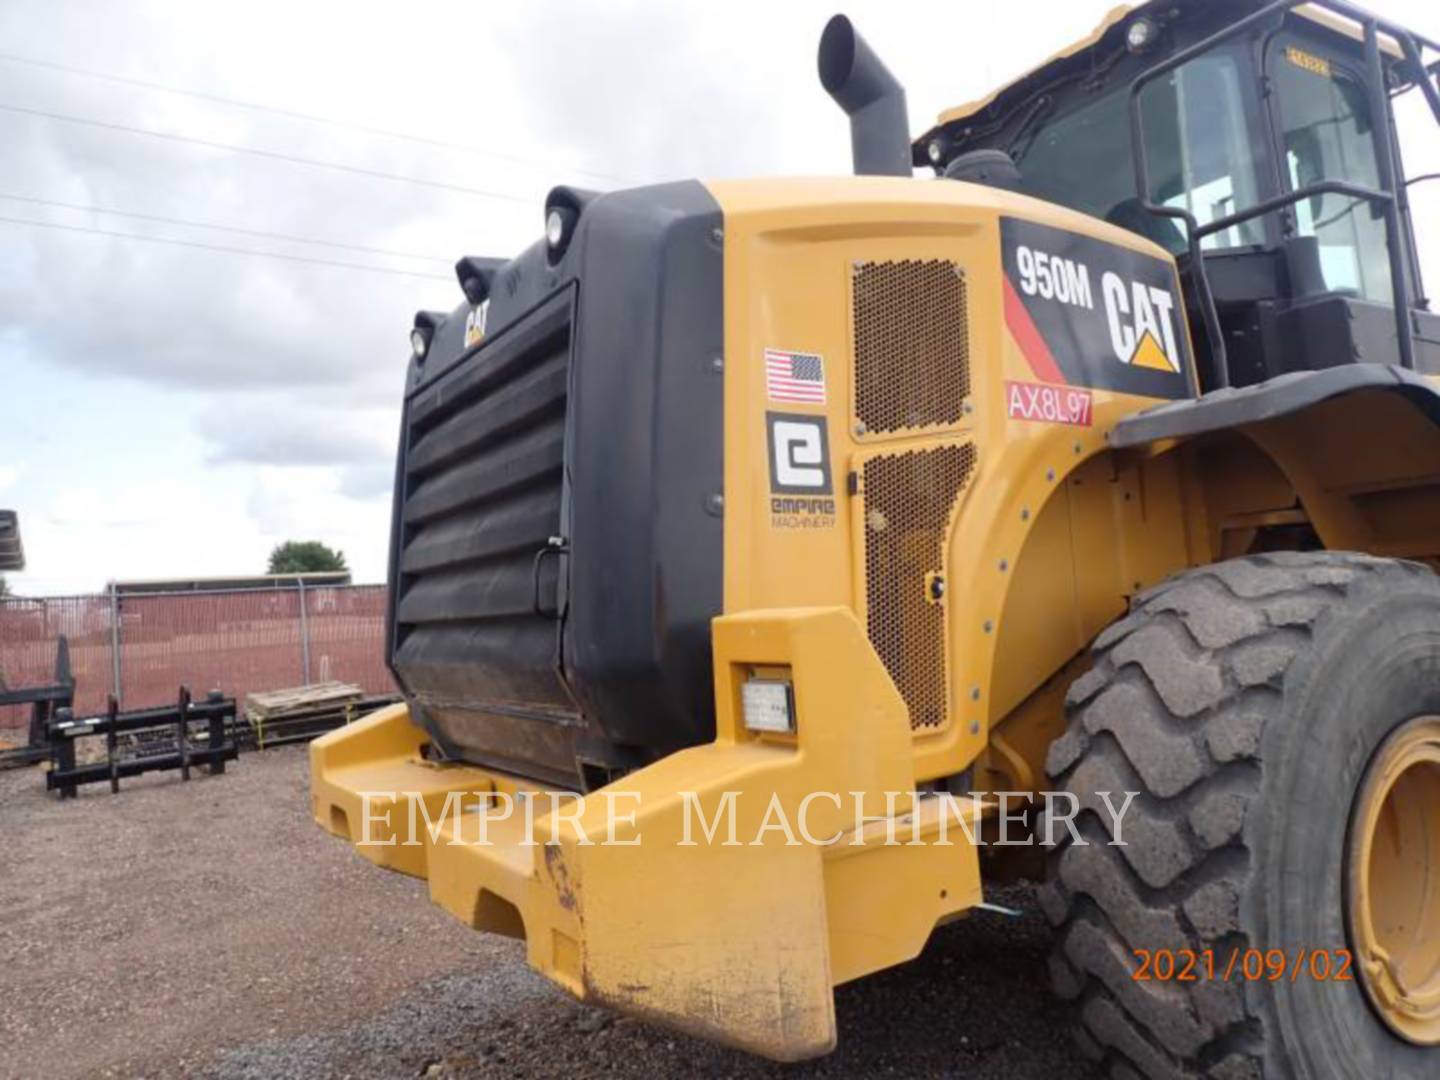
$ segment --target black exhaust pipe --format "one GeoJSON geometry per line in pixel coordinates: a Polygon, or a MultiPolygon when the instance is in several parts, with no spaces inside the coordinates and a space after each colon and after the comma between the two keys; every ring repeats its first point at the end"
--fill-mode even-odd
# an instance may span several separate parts
{"type": "Polygon", "coordinates": [[[858,175],[889,175],[909,177],[913,175],[908,116],[904,88],[869,47],[846,16],[836,14],[827,24],[821,36],[818,54],[819,77],[824,88],[850,118],[854,172],[858,175]]]}

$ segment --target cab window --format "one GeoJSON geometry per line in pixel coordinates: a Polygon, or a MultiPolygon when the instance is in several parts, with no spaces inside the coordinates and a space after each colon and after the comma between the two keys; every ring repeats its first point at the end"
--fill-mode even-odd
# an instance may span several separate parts
{"type": "MultiPolygon", "coordinates": [[[[1376,189],[1380,182],[1366,88],[1359,75],[1300,35],[1285,34],[1274,41],[1267,64],[1274,89],[1286,177],[1291,191],[1324,180],[1341,180],[1376,189]]],[[[1393,302],[1383,210],[1377,204],[1337,195],[1322,195],[1300,202],[1294,209],[1298,235],[1317,237],[1326,287],[1379,302],[1393,302]]]]}
{"type": "MultiPolygon", "coordinates": [[[[1219,52],[1200,56],[1146,86],[1141,93],[1152,201],[1188,211],[1203,226],[1259,203],[1254,141],[1246,124],[1241,73],[1232,54],[1219,52]]],[[[1262,222],[1256,218],[1202,239],[1202,248],[1210,249],[1262,244],[1264,239],[1262,222]]]]}
{"type": "MultiPolygon", "coordinates": [[[[1202,224],[1246,208],[1258,202],[1257,173],[1242,95],[1243,79],[1236,56],[1226,50],[1200,56],[1146,87],[1140,100],[1153,202],[1188,210],[1202,224]]],[[[1033,124],[1011,147],[1028,192],[1135,231],[1177,254],[1188,250],[1182,223],[1146,211],[1136,196],[1128,92],[1119,85],[1097,101],[1055,119],[1033,124]]],[[[1209,248],[1262,243],[1263,229],[1257,220],[1205,239],[1209,248]]]]}

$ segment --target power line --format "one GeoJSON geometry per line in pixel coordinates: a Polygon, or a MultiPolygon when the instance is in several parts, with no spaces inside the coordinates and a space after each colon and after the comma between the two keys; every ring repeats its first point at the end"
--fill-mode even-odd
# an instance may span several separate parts
{"type": "Polygon", "coordinates": [[[369,246],[345,243],[289,234],[109,208],[51,200],[35,197],[0,192],[0,199],[75,211],[96,213],[186,227],[215,230],[260,238],[315,245],[364,253],[450,264],[453,260],[442,257],[369,246]]]}
{"type": "MultiPolygon", "coordinates": [[[[0,60],[196,99],[352,131],[368,135],[394,139],[494,158],[537,168],[554,168],[552,164],[465,144],[334,119],[300,111],[246,101],[208,92],[186,89],[156,82],[82,68],[55,62],[0,52],[0,60]]],[[[571,166],[562,166],[573,172],[623,183],[625,178],[612,174],[571,166]]]]}
{"type": "Polygon", "coordinates": [[[0,110],[52,120],[204,147],[359,175],[527,204],[535,204],[534,198],[392,173],[351,165],[308,158],[236,144],[214,141],[178,134],[9,104],[0,104],[0,110]]]}
{"type": "Polygon", "coordinates": [[[450,281],[452,276],[416,271],[374,266],[281,253],[239,248],[200,242],[124,233],[93,227],[12,218],[0,216],[1,223],[87,234],[234,254],[277,259],[291,262],[364,271],[375,273],[450,281]]]}

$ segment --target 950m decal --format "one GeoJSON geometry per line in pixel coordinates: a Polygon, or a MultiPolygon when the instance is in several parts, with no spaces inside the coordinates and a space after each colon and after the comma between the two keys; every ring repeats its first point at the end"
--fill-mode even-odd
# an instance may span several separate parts
{"type": "MultiPolygon", "coordinates": [[[[1040,385],[1101,389],[1164,399],[1190,397],[1192,363],[1173,263],[1090,237],[1013,218],[1003,218],[1002,227],[1005,322],[1040,385]]],[[[1079,424],[1074,401],[1052,418],[1034,412],[1044,401],[1029,403],[1020,418],[1079,424]]],[[[1016,399],[1011,399],[1011,415],[1015,415],[1016,399]]]]}

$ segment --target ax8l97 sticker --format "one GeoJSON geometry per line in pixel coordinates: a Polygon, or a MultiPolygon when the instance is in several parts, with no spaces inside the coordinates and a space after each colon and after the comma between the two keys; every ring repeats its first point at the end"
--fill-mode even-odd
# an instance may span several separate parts
{"type": "Polygon", "coordinates": [[[1087,390],[1036,383],[1007,380],[1005,384],[1008,416],[1015,419],[1088,427],[1092,425],[1093,399],[1091,392],[1087,390]]]}
{"type": "Polygon", "coordinates": [[[1007,387],[1010,415],[1019,419],[1089,425],[1089,394],[1079,388],[1108,390],[1161,399],[1183,398],[1193,394],[1193,365],[1173,263],[1080,234],[1006,217],[1001,222],[1004,269],[1004,308],[1007,327],[1022,351],[1036,382],[1016,382],[1007,387]],[[1061,391],[1039,392],[1043,386],[1060,387],[1061,391]]]}

